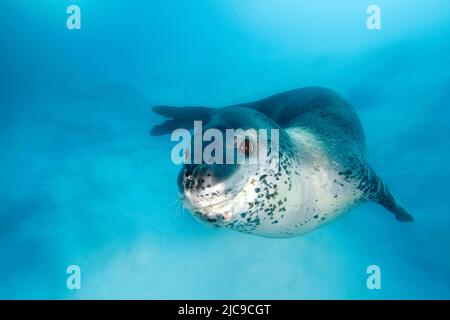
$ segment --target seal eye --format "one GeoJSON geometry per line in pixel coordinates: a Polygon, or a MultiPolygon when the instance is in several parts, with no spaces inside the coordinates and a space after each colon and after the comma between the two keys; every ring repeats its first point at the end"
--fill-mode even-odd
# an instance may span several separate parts
{"type": "Polygon", "coordinates": [[[247,138],[243,141],[242,141],[238,149],[246,155],[250,155],[249,154],[253,153],[254,149],[253,143],[247,138]]]}

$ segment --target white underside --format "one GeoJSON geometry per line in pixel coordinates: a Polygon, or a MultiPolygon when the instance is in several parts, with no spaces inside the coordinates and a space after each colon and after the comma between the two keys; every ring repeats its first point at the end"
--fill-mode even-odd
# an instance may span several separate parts
{"type": "Polygon", "coordinates": [[[268,237],[283,237],[294,236],[306,233],[333,220],[351,208],[355,200],[353,193],[355,186],[347,182],[343,187],[334,181],[343,182],[342,177],[338,175],[339,169],[339,165],[329,160],[320,144],[312,134],[300,129],[287,129],[286,131],[294,141],[308,149],[310,156],[306,162],[302,164],[298,171],[301,174],[297,176],[293,175],[292,187],[289,192],[286,185],[279,192],[287,197],[288,201],[286,205],[286,213],[283,218],[278,219],[278,224],[272,224],[272,221],[266,219],[253,233],[268,237]],[[323,221],[321,217],[327,217],[323,221]],[[318,215],[320,218],[313,218],[318,215]]]}

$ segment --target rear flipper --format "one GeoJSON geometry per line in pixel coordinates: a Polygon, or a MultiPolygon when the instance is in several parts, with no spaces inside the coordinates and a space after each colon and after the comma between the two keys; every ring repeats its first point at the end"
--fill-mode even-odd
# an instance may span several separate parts
{"type": "Polygon", "coordinates": [[[402,207],[391,193],[387,187],[384,188],[386,188],[383,195],[381,195],[377,198],[373,199],[373,201],[381,205],[394,214],[396,219],[401,222],[413,222],[414,220],[412,216],[402,207]]]}
{"type": "Polygon", "coordinates": [[[367,189],[368,195],[368,199],[379,204],[395,215],[396,220],[403,222],[413,222],[414,218],[401,206],[392,194],[386,184],[374,173],[373,169],[370,168],[368,173],[369,173],[370,188],[367,189]]]}

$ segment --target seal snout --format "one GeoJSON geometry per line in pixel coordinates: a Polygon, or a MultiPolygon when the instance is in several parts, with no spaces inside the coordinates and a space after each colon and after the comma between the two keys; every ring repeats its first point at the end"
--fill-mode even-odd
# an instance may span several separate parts
{"type": "Polygon", "coordinates": [[[180,174],[179,180],[178,181],[180,190],[192,191],[203,190],[212,186],[215,182],[211,171],[206,165],[190,164],[186,164],[180,174]]]}
{"type": "Polygon", "coordinates": [[[225,226],[231,223],[235,217],[236,207],[240,202],[236,202],[236,198],[246,181],[245,175],[238,174],[239,166],[233,165],[200,163],[202,164],[184,164],[180,171],[178,178],[178,184],[180,195],[186,208],[194,213],[194,216],[201,221],[218,226],[225,226]]]}

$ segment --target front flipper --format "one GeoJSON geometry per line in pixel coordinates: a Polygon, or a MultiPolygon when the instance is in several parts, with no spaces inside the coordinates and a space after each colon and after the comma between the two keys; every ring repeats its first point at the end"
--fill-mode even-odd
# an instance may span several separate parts
{"type": "Polygon", "coordinates": [[[206,122],[210,120],[212,113],[217,109],[206,107],[198,107],[190,106],[184,107],[162,106],[152,106],[152,111],[157,114],[164,116],[169,119],[162,123],[153,127],[151,131],[151,135],[155,136],[169,134],[178,128],[183,128],[188,130],[192,129],[195,121],[201,121],[206,122]]]}

